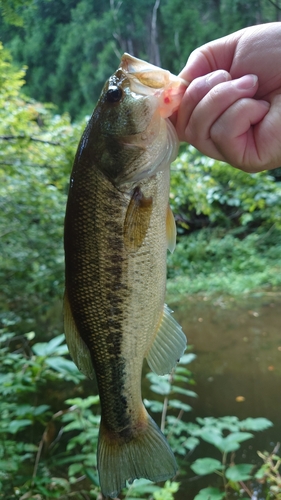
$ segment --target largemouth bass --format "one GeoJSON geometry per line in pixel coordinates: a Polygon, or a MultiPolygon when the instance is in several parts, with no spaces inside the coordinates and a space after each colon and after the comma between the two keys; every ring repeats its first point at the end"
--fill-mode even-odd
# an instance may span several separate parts
{"type": "Polygon", "coordinates": [[[144,407],[141,395],[141,379],[143,360],[147,359],[150,368],[160,375],[170,372],[185,350],[186,337],[164,303],[166,280],[166,258],[167,246],[172,252],[175,245],[176,232],[174,218],[169,206],[169,168],[178,151],[178,140],[173,126],[167,118],[177,109],[186,86],[182,80],[159,68],[124,53],[119,68],[107,81],[91,118],[82,136],[76,155],[71,175],[65,222],[65,249],[66,283],[64,307],[65,335],[71,356],[80,370],[91,379],[96,373],[101,405],[101,419],[98,449],[98,468],[102,493],[114,499],[129,480],[142,477],[157,482],[173,477],[177,470],[175,458],[165,438],[144,407]]]}

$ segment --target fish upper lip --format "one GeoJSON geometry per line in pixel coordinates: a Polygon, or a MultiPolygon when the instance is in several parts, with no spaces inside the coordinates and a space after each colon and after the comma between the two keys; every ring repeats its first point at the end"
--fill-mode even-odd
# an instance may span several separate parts
{"type": "Polygon", "coordinates": [[[168,70],[163,69],[152,64],[143,61],[127,53],[124,53],[121,59],[120,69],[125,73],[126,73],[130,80],[133,81],[138,88],[138,92],[147,95],[152,95],[169,87],[173,87],[174,89],[188,86],[189,82],[180,77],[173,74],[168,70]]]}

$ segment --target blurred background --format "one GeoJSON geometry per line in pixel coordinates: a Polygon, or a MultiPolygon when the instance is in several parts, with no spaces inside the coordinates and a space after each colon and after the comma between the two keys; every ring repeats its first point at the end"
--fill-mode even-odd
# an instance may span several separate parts
{"type": "MultiPolygon", "coordinates": [[[[63,225],[70,172],[79,139],[107,78],[116,70],[124,51],[178,74],[195,47],[250,25],[279,21],[281,14],[281,0],[215,0],[209,1],[155,0],[0,0],[0,284],[0,360],[0,498],[7,500],[34,498],[100,498],[94,453],[97,441],[98,400],[88,399],[94,390],[77,371],[68,356],[63,335],[62,302],[64,283],[63,225]]],[[[280,434],[281,278],[281,169],[250,175],[204,156],[187,144],[182,144],[176,161],[172,164],[170,202],[177,224],[177,246],[173,255],[168,255],[167,301],[175,310],[175,316],[183,326],[193,353],[191,371],[185,375],[199,397],[183,392],[181,402],[185,406],[184,423],[196,422],[198,418],[227,416],[265,418],[274,423],[263,437],[243,450],[245,460],[258,468],[258,449],[272,450],[281,438],[280,434]]],[[[201,483],[201,475],[190,471],[195,448],[196,459],[207,455],[198,429],[201,442],[186,441],[184,451],[179,452],[179,441],[173,444],[179,454],[185,477],[177,494],[173,489],[126,491],[122,498],[136,497],[169,500],[175,497],[182,500],[191,499],[204,487],[216,488],[198,500],[219,500],[230,493],[225,481],[218,485],[211,479],[201,483]]],[[[248,483],[247,489],[258,498],[265,498],[263,487],[275,498],[280,498],[281,485],[268,484],[264,478],[258,483],[248,483]]],[[[240,497],[242,476],[238,476],[233,492],[240,497]]],[[[145,396],[149,402],[152,392],[145,377],[145,396]]],[[[168,396],[158,391],[158,399],[168,396]]],[[[193,430],[186,431],[191,438],[193,430]]]]}

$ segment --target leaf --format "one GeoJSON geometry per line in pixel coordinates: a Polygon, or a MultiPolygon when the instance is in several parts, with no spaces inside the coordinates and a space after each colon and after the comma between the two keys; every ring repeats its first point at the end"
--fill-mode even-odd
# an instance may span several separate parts
{"type": "Polygon", "coordinates": [[[19,416],[23,416],[28,414],[32,414],[34,410],[34,407],[30,405],[26,404],[22,404],[24,405],[17,405],[15,409],[15,415],[19,416]]]}
{"type": "Polygon", "coordinates": [[[211,444],[212,444],[220,450],[221,450],[223,443],[223,439],[221,435],[214,431],[208,430],[204,430],[197,434],[198,435],[205,441],[211,444]]]}
{"type": "Polygon", "coordinates": [[[208,487],[201,490],[199,492],[194,498],[194,500],[222,500],[225,496],[225,492],[222,492],[217,488],[208,487]]]}
{"type": "Polygon", "coordinates": [[[258,470],[255,474],[254,477],[259,480],[263,479],[266,475],[268,471],[268,466],[267,464],[263,464],[258,470]]]}
{"type": "Polygon", "coordinates": [[[139,499],[139,496],[153,493],[156,491],[161,490],[161,487],[160,487],[154,483],[149,480],[145,479],[137,479],[129,486],[130,494],[134,497],[138,497],[139,499]]]}
{"type": "Polygon", "coordinates": [[[170,383],[164,380],[162,380],[156,385],[157,384],[152,384],[150,387],[151,390],[157,394],[166,395],[167,395],[170,393],[171,387],[170,383]]]}
{"type": "Polygon", "coordinates": [[[145,399],[144,402],[145,406],[151,409],[149,410],[155,413],[161,413],[163,410],[163,403],[159,401],[153,400],[149,400],[145,399]]]}
{"type": "Polygon", "coordinates": [[[230,433],[225,439],[219,434],[214,431],[217,429],[209,430],[204,430],[199,434],[202,439],[212,444],[222,452],[226,453],[238,450],[240,447],[240,442],[241,442],[250,438],[254,436],[250,433],[242,432],[236,432],[230,433]]]}
{"type": "Polygon", "coordinates": [[[194,437],[190,436],[192,437],[188,437],[183,443],[184,447],[188,449],[189,450],[193,450],[200,442],[198,438],[194,437]]]}
{"type": "Polygon", "coordinates": [[[171,408],[179,409],[187,412],[192,410],[192,407],[190,405],[180,402],[182,401],[176,400],[169,400],[169,402],[168,403],[171,408]]]}
{"type": "Polygon", "coordinates": [[[183,394],[187,396],[197,398],[198,396],[195,392],[190,390],[186,389],[176,386],[172,385],[174,386],[171,386],[171,391],[174,393],[178,393],[183,394]]]}
{"type": "Polygon", "coordinates": [[[158,394],[164,395],[168,395],[170,393],[171,387],[169,380],[169,375],[160,376],[155,374],[156,373],[148,372],[147,377],[152,385],[150,387],[152,391],[158,394]]]}
{"type": "Polygon", "coordinates": [[[23,419],[21,420],[15,420],[11,421],[7,429],[7,431],[13,434],[15,434],[20,430],[21,430],[25,427],[31,425],[32,421],[31,420],[23,419]]]}
{"type": "Polygon", "coordinates": [[[36,416],[40,415],[50,409],[50,405],[44,404],[40,405],[38,407],[34,407],[33,414],[36,416]]]}
{"type": "Polygon", "coordinates": [[[85,474],[88,478],[95,486],[99,486],[99,481],[98,474],[94,472],[91,469],[87,468],[86,467],[85,472],[84,470],[85,474]]]}
{"type": "Polygon", "coordinates": [[[186,354],[185,354],[180,358],[179,363],[181,365],[185,365],[190,363],[197,358],[196,354],[192,353],[188,353],[186,354]]]}
{"type": "Polygon", "coordinates": [[[206,457],[207,458],[204,458],[198,459],[194,462],[190,466],[193,471],[194,472],[199,475],[204,475],[212,473],[218,470],[222,470],[223,466],[220,461],[219,461],[215,459],[206,457]]]}
{"type": "Polygon", "coordinates": [[[259,417],[261,418],[248,418],[240,422],[240,428],[253,431],[262,431],[268,428],[273,426],[273,423],[269,420],[265,418],[259,417]]]}
{"type": "Polygon", "coordinates": [[[245,481],[251,478],[251,474],[250,474],[253,468],[253,464],[238,464],[240,465],[235,465],[231,467],[230,467],[226,470],[225,475],[228,479],[235,482],[240,481],[245,481]]]}
{"type": "Polygon", "coordinates": [[[230,433],[225,439],[224,437],[224,441],[229,443],[231,442],[235,442],[239,443],[249,439],[253,437],[253,434],[252,434],[248,432],[232,432],[234,433],[230,433]]]}
{"type": "Polygon", "coordinates": [[[71,398],[66,400],[65,403],[67,403],[69,405],[74,406],[74,405],[82,409],[90,408],[91,406],[99,403],[99,396],[97,395],[92,395],[94,396],[89,396],[86,398],[78,398],[80,397],[75,398],[71,398]]]}
{"type": "Polygon", "coordinates": [[[32,348],[35,354],[41,356],[47,356],[56,353],[57,350],[60,345],[65,339],[64,333],[55,337],[48,342],[40,343],[36,343],[32,348]]]}
{"type": "Polygon", "coordinates": [[[65,375],[66,374],[70,374],[75,375],[79,374],[80,376],[80,373],[78,369],[75,364],[71,361],[62,357],[57,356],[55,357],[47,358],[46,360],[46,364],[55,370],[65,375]]]}
{"type": "Polygon", "coordinates": [[[68,469],[68,474],[70,477],[75,475],[76,474],[81,472],[83,468],[83,464],[81,463],[76,463],[78,462],[71,464],[68,469]]]}

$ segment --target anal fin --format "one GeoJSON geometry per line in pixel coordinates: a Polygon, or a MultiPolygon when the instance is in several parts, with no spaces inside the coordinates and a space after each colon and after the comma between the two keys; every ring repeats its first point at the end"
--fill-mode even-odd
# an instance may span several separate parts
{"type": "Polygon", "coordinates": [[[148,363],[152,371],[159,375],[170,373],[184,352],[186,347],[186,337],[181,327],[173,317],[170,310],[167,305],[164,305],[163,313],[160,324],[152,345],[146,357],[148,363]]]}
{"type": "Polygon", "coordinates": [[[64,324],[65,334],[66,340],[70,354],[74,362],[80,371],[86,376],[91,379],[95,379],[95,374],[92,363],[90,352],[88,348],[78,332],[71,310],[68,297],[65,291],[64,302],[64,324]]]}

